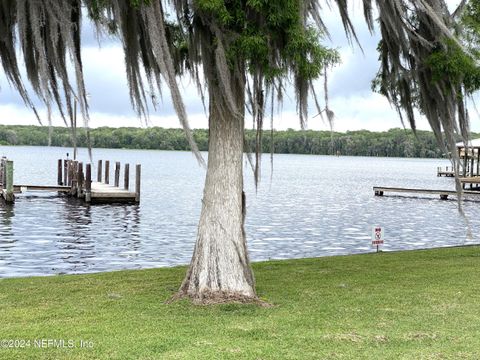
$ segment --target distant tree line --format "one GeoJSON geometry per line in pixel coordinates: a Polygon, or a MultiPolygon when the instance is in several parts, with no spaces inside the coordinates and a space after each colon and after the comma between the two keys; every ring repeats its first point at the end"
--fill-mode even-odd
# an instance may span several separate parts
{"type": "MultiPolygon", "coordinates": [[[[385,132],[372,132],[367,130],[340,132],[300,130],[273,131],[273,137],[269,130],[264,132],[263,141],[263,152],[267,153],[271,151],[272,137],[274,153],[299,154],[336,155],[367,156],[439,158],[443,156],[443,152],[439,148],[432,132],[426,131],[417,131],[416,136],[409,130],[395,128],[385,132]]],[[[190,150],[189,146],[182,129],[168,129],[156,127],[150,128],[114,128],[102,127],[90,130],[91,141],[92,147],[104,148],[176,150],[186,151],[190,150]]],[[[0,125],[0,145],[15,145],[48,146],[49,142],[49,127],[10,125],[0,125]]],[[[63,127],[53,127],[50,141],[52,146],[72,147],[72,138],[70,129],[63,127]]],[[[202,129],[196,129],[193,134],[200,150],[204,151],[208,150],[208,130],[202,129]]],[[[246,151],[254,151],[255,131],[246,130],[246,151]]],[[[79,147],[87,147],[86,129],[80,128],[77,131],[77,143],[79,147]]],[[[478,134],[471,134],[474,139],[478,134]]]]}

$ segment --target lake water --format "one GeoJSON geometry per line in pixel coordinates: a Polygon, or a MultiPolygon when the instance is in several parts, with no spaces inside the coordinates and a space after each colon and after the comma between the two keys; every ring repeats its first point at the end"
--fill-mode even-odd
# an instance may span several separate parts
{"type": "MultiPolygon", "coordinates": [[[[425,197],[392,196],[374,197],[372,187],[376,185],[444,189],[453,189],[453,179],[436,177],[436,167],[450,164],[445,160],[317,156],[299,155],[275,155],[273,177],[270,182],[270,163],[268,154],[264,157],[262,181],[256,193],[251,170],[246,164],[245,181],[247,200],[246,230],[249,251],[252,261],[371,252],[371,229],[373,225],[383,225],[386,235],[385,251],[394,250],[437,247],[480,243],[480,202],[465,201],[465,209],[474,236],[468,240],[466,222],[459,214],[456,201],[440,201],[437,196],[425,197]]],[[[60,197],[53,193],[30,193],[18,195],[15,205],[0,204],[0,277],[96,272],[102,271],[169,266],[189,263],[193,249],[200,208],[205,171],[199,166],[190,152],[94,149],[94,163],[98,159],[142,164],[142,202],[138,205],[86,205],[76,200],[60,197]]],[[[15,161],[15,184],[56,184],[57,159],[63,157],[68,150],[63,148],[31,147],[0,147],[0,153],[15,161]]],[[[80,149],[80,160],[87,160],[86,149],[80,149]]]]}

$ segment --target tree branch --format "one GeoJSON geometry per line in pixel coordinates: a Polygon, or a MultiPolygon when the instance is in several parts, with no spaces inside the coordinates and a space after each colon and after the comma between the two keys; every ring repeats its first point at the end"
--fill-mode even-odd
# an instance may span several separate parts
{"type": "Polygon", "coordinates": [[[467,0],[462,0],[460,4],[458,5],[456,9],[451,15],[451,20],[455,20],[456,19],[462,15],[465,7],[467,4],[467,0]]]}

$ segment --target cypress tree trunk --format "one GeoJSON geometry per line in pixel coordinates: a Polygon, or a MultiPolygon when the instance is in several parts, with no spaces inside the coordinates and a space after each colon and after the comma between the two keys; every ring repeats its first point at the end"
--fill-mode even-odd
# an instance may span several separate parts
{"type": "MultiPolygon", "coordinates": [[[[217,102],[217,96],[210,95],[209,104],[209,145],[208,164],[201,212],[196,243],[190,266],[179,292],[178,296],[188,296],[198,303],[211,303],[229,301],[251,301],[257,299],[255,289],[253,273],[250,266],[246,245],[246,239],[244,230],[245,200],[243,192],[244,100],[244,87],[237,83],[236,100],[238,108],[242,110],[240,116],[225,116],[224,105],[217,102]]],[[[215,91],[209,91],[210,94],[215,94],[215,91]]]]}

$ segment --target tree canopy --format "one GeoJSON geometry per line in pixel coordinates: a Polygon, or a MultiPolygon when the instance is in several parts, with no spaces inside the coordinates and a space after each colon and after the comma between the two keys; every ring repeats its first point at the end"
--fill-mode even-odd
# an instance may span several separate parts
{"type": "MultiPolygon", "coordinates": [[[[322,4],[316,1],[282,0],[278,1],[242,0],[173,0],[166,2],[147,0],[78,0],[60,1],[15,0],[2,2],[0,6],[0,57],[7,78],[13,84],[28,106],[35,110],[20,73],[16,42],[23,55],[28,80],[50,114],[54,103],[63,117],[72,115],[72,99],[78,102],[86,124],[88,120],[88,106],[81,59],[81,36],[82,14],[90,16],[98,32],[113,34],[122,41],[132,104],[139,114],[147,115],[150,101],[155,105],[163,81],[169,86],[174,105],[192,148],[196,149],[188,125],[187,115],[174,76],[188,73],[195,81],[203,98],[205,83],[218,82],[219,93],[215,96],[223,99],[224,111],[234,114],[239,112],[232,100],[235,95],[226,85],[234,77],[249,75],[246,80],[249,109],[258,128],[262,128],[267,99],[282,101],[286,81],[293,80],[300,121],[303,125],[307,117],[308,90],[312,88],[312,80],[322,75],[323,67],[339,60],[336,52],[321,45],[321,37],[329,35],[322,19],[322,4]],[[74,79],[69,79],[68,62],[74,66],[74,79]]],[[[460,132],[466,138],[468,134],[468,112],[464,100],[479,87],[478,62],[478,27],[479,1],[462,1],[457,9],[450,13],[444,0],[395,0],[381,1],[363,0],[365,22],[374,30],[374,2],[378,12],[378,24],[382,37],[379,47],[382,65],[379,78],[381,90],[406,118],[411,127],[415,129],[415,106],[425,115],[441,144],[444,135],[449,145],[453,145],[455,132],[460,132]]],[[[355,41],[356,35],[349,14],[349,1],[335,0],[347,35],[355,41]]]]}

